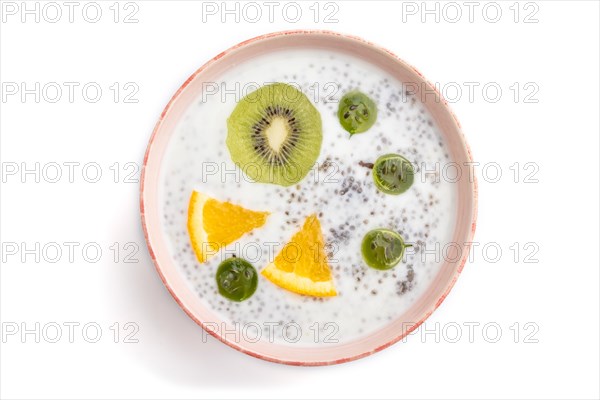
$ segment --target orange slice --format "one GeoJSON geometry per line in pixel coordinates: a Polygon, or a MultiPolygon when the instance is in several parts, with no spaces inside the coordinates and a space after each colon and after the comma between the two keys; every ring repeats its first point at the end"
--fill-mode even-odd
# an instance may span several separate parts
{"type": "Polygon", "coordinates": [[[303,226],[282,249],[271,263],[261,271],[262,275],[275,284],[283,288],[296,293],[313,296],[324,297],[337,295],[334,285],[330,268],[328,264],[325,249],[325,245],[319,221],[315,215],[311,215],[306,220],[303,226]]]}
{"type": "Polygon", "coordinates": [[[194,190],[191,196],[188,211],[188,221],[187,226],[194,251],[199,261],[203,263],[216,254],[219,249],[237,240],[245,234],[265,224],[268,213],[249,210],[229,202],[222,202],[194,190]]]}

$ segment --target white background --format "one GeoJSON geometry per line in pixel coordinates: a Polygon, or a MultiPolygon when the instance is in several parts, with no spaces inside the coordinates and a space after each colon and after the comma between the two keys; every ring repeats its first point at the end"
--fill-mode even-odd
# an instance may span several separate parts
{"type": "Polygon", "coordinates": [[[342,1],[321,12],[314,23],[313,1],[299,2],[303,17],[296,24],[283,19],[281,2],[270,22],[264,4],[259,2],[265,15],[256,23],[203,15],[202,2],[136,1],[138,23],[123,23],[123,2],[117,24],[110,2],[100,2],[103,13],[99,23],[85,22],[81,12],[84,1],[75,10],[73,23],[68,22],[67,7],[58,2],[64,14],[58,23],[35,22],[35,16],[3,15],[0,44],[1,83],[80,83],[70,104],[67,89],[57,103],[18,94],[1,99],[1,164],[5,174],[14,167],[80,162],[71,184],[65,167],[59,183],[19,173],[3,177],[1,197],[1,238],[3,246],[79,242],[72,263],[66,253],[54,264],[48,258],[4,251],[1,270],[1,313],[2,327],[0,391],[2,398],[189,398],[214,397],[527,398],[599,398],[599,262],[598,253],[599,119],[599,4],[594,1],[575,2],[539,1],[531,5],[497,2],[503,13],[498,23],[486,22],[496,16],[491,8],[485,16],[481,2],[469,22],[468,7],[458,2],[463,18],[453,24],[454,10],[447,9],[437,23],[433,14],[421,23],[422,2],[413,16],[402,2],[342,1]],[[159,280],[145,248],[138,210],[138,184],[124,182],[124,163],[140,164],[154,123],[170,97],[191,73],[212,57],[240,41],[268,32],[302,28],[319,28],[355,34],[386,47],[416,67],[433,82],[464,89],[461,97],[452,103],[477,162],[501,166],[502,178],[494,183],[496,168],[477,169],[480,185],[477,248],[451,294],[424,326],[441,334],[440,339],[422,329],[406,341],[365,359],[334,367],[304,368],[276,365],[243,355],[210,338],[204,342],[202,332],[178,307],[159,280]],[[52,329],[36,343],[35,335],[7,334],[13,326],[33,328],[36,322],[50,330],[53,322],[63,326],[63,338],[51,344],[52,329]],[[115,104],[110,85],[137,84],[136,103],[125,103],[123,90],[115,104]],[[95,81],[104,89],[101,99],[95,104],[82,99],[81,86],[95,81]],[[88,183],[82,177],[82,165],[96,161],[104,174],[98,183],[88,183]],[[101,260],[93,264],[82,257],[81,247],[92,241],[103,249],[101,260]],[[90,321],[103,328],[98,343],[87,343],[80,329],[90,321]],[[124,323],[139,325],[138,343],[124,343],[124,323]],[[123,245],[138,244],[137,262],[124,263],[123,245]],[[487,101],[480,88],[490,82],[503,90],[496,103],[491,88],[487,101]],[[502,328],[502,336],[494,344],[495,330],[481,331],[486,322],[502,328]],[[73,343],[69,343],[67,322],[77,322],[73,343]],[[525,175],[537,168],[537,183],[525,182],[525,175]],[[465,82],[479,83],[470,100],[465,82]],[[463,334],[456,344],[449,341],[459,325],[463,334]],[[324,23],[325,14],[337,9],[334,22],[324,23]],[[466,324],[479,322],[470,341],[466,324]],[[525,17],[535,10],[535,23],[524,23],[525,17]],[[117,344],[111,325],[120,323],[117,344]],[[118,263],[110,246],[119,243],[118,263]],[[116,179],[112,167],[118,161],[121,174],[116,179]],[[486,256],[481,250],[485,243],[494,243],[486,256]],[[514,166],[517,161],[521,172],[515,184],[514,166]],[[521,90],[515,100],[515,81],[521,90]]]}

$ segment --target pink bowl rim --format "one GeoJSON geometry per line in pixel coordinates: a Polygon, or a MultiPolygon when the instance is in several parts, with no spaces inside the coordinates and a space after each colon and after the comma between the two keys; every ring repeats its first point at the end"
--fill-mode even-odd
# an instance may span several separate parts
{"type": "Polygon", "coordinates": [[[432,308],[425,312],[418,322],[402,332],[393,339],[368,351],[348,356],[317,362],[281,359],[273,357],[250,350],[228,340],[212,330],[207,328],[204,322],[198,319],[183,303],[173,288],[169,285],[157,259],[150,239],[144,197],[145,191],[146,171],[150,154],[161,125],[172,105],[191,82],[203,71],[225,55],[232,51],[256,42],[281,36],[296,35],[312,35],[333,36],[361,43],[381,52],[387,53],[395,62],[414,71],[428,85],[428,89],[436,92],[443,106],[451,115],[460,141],[470,161],[473,161],[471,149],[465,138],[458,120],[441,94],[431,82],[426,79],[421,72],[387,49],[356,36],[328,30],[287,30],[260,35],[241,42],[220,53],[211,59],[194,72],[179,88],[171,98],[163,110],[153,130],[144,156],[140,180],[140,216],[146,244],[153,263],[163,283],[171,295],[183,311],[196,323],[212,336],[229,346],[241,352],[265,361],[296,366],[323,366],[340,364],[360,359],[380,351],[398,342],[413,332],[437,309],[449,294],[465,265],[476,228],[478,204],[478,184],[475,175],[471,183],[472,193],[471,228],[468,242],[463,249],[464,253],[445,289],[432,308]]]}

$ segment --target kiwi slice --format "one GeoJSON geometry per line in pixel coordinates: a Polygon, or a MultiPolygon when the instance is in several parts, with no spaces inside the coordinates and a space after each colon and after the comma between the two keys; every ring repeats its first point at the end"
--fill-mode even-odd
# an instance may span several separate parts
{"type": "Polygon", "coordinates": [[[228,132],[226,143],[232,159],[243,172],[255,182],[271,183],[286,186],[297,183],[306,176],[318,158],[322,142],[322,124],[319,112],[304,94],[292,86],[284,83],[275,83],[260,88],[241,99],[228,119],[228,132]]]}

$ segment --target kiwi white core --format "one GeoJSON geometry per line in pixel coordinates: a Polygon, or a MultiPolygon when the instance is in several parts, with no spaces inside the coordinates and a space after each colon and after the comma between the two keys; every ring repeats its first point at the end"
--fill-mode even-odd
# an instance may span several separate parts
{"type": "Polygon", "coordinates": [[[269,146],[276,152],[279,153],[285,141],[289,134],[288,126],[285,119],[280,117],[277,117],[272,120],[269,126],[265,131],[269,146]]]}

